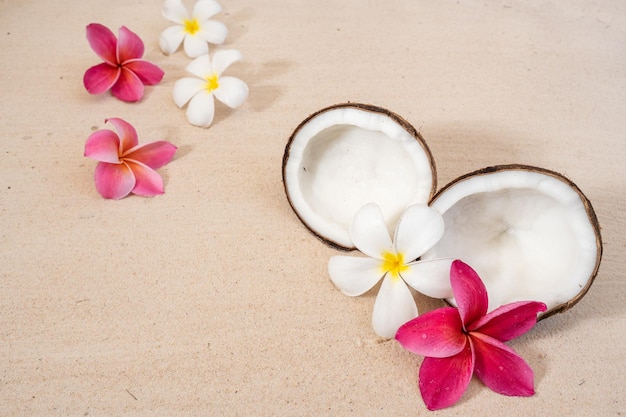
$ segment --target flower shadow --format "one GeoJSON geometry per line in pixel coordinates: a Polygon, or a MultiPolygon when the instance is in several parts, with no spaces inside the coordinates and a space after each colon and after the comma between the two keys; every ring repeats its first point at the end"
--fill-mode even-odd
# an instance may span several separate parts
{"type": "Polygon", "coordinates": [[[248,83],[250,91],[248,102],[253,111],[258,112],[271,108],[274,104],[282,95],[285,89],[283,86],[274,83],[268,82],[285,74],[293,67],[294,63],[286,60],[272,60],[263,63],[250,65],[246,63],[238,69],[238,75],[248,83]]]}
{"type": "Polygon", "coordinates": [[[230,46],[238,42],[238,41],[248,30],[246,23],[252,20],[256,15],[256,11],[251,7],[246,7],[234,12],[224,11],[221,15],[218,15],[217,19],[223,21],[227,26],[229,30],[225,45],[230,46]]]}
{"type": "MultiPolygon", "coordinates": [[[[496,126],[492,123],[469,120],[463,120],[425,126],[418,129],[424,136],[432,153],[436,158],[438,190],[454,179],[469,172],[492,165],[512,163],[523,163],[531,165],[542,165],[545,161],[541,160],[543,154],[538,147],[534,147],[535,152],[528,152],[527,140],[523,140],[521,134],[501,126],[496,126]],[[446,158],[437,157],[445,154],[446,158]]],[[[539,141],[536,145],[542,145],[539,141]]]]}
{"type": "Polygon", "coordinates": [[[172,162],[174,162],[183,158],[192,151],[193,147],[189,145],[182,145],[177,148],[176,154],[172,160],[172,162]]]}
{"type": "MultiPolygon", "coordinates": [[[[233,109],[221,104],[216,102],[214,113],[214,117],[212,122],[210,126],[202,128],[203,127],[198,127],[201,129],[211,129],[209,128],[219,125],[223,121],[229,118],[234,114],[242,109],[233,109]]],[[[184,109],[186,112],[186,107],[184,109]]]]}

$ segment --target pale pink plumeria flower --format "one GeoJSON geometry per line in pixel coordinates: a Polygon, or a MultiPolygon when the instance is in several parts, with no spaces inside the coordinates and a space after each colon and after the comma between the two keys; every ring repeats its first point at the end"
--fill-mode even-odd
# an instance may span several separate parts
{"type": "Polygon", "coordinates": [[[393,243],[390,236],[381,209],[376,203],[368,203],[356,213],[350,229],[350,236],[356,248],[369,257],[334,256],[330,258],[328,268],[331,280],[342,292],[349,296],[359,296],[370,290],[383,278],[383,281],[375,301],[372,316],[373,328],[377,335],[386,338],[393,338],[400,326],[418,315],[418,310],[412,294],[408,286],[425,295],[435,298],[446,298],[452,295],[449,279],[449,269],[453,259],[439,259],[424,261],[415,261],[440,240],[444,232],[444,222],[442,217],[437,211],[426,205],[418,204],[408,207],[397,225],[393,243]]]}
{"type": "Polygon", "coordinates": [[[419,370],[419,387],[425,403],[430,410],[441,409],[453,405],[462,397],[474,373],[488,387],[501,394],[511,396],[530,396],[534,394],[534,379],[532,369],[514,350],[504,344],[530,330],[536,323],[538,313],[546,311],[546,304],[534,301],[522,301],[503,305],[488,313],[488,294],[483,282],[471,267],[459,260],[455,260],[450,267],[450,281],[457,307],[446,307],[428,312],[402,325],[395,337],[405,349],[425,357],[419,370]]]}
{"type": "Polygon", "coordinates": [[[159,42],[161,50],[168,55],[174,53],[183,42],[183,48],[187,56],[194,58],[209,53],[208,43],[215,44],[222,44],[226,38],[228,32],[226,27],[223,23],[209,19],[222,10],[220,4],[214,0],[199,0],[195,3],[191,17],[181,0],[165,0],[162,11],[164,17],[177,25],[169,27],[162,32],[159,42]]]}
{"type": "Polygon", "coordinates": [[[92,49],[104,62],[88,69],[85,73],[83,78],[84,86],[90,94],[100,94],[110,90],[113,95],[119,99],[128,102],[138,101],[143,97],[144,85],[156,85],[162,80],[164,73],[158,66],[141,59],[144,53],[144,44],[138,36],[123,25],[119,30],[119,39],[106,27],[100,24],[92,23],[86,29],[88,41],[92,49]]]}
{"type": "Polygon", "coordinates": [[[239,60],[243,57],[238,50],[221,50],[215,52],[212,59],[207,55],[202,55],[191,62],[185,69],[195,77],[186,77],[178,80],[174,85],[173,95],[176,105],[181,108],[188,103],[186,113],[189,122],[193,125],[203,127],[211,126],[214,116],[214,97],[231,108],[237,108],[247,99],[249,91],[247,85],[240,79],[229,76],[222,76],[223,71],[234,62],[239,60]]]}
{"type": "Polygon", "coordinates": [[[97,191],[106,199],[120,199],[131,193],[143,196],[155,196],[164,192],[163,182],[161,177],[155,170],[168,163],[172,158],[177,148],[169,142],[159,141],[139,145],[135,128],[127,122],[118,118],[111,118],[104,121],[112,123],[119,134],[109,130],[99,130],[91,134],[86,142],[84,155],[98,161],[94,176],[97,191]]]}

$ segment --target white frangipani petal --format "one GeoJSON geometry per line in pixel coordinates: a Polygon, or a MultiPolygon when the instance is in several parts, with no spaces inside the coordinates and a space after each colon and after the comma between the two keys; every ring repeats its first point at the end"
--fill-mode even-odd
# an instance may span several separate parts
{"type": "Polygon", "coordinates": [[[186,113],[189,122],[193,125],[203,127],[207,127],[212,123],[214,115],[214,100],[213,95],[205,91],[201,91],[190,100],[186,113]]]}
{"type": "Polygon", "coordinates": [[[195,4],[192,12],[192,16],[202,22],[208,19],[221,11],[222,9],[221,5],[215,0],[198,0],[195,4]]]}
{"type": "Polygon", "coordinates": [[[216,98],[223,103],[232,108],[236,108],[243,104],[247,98],[249,92],[247,84],[238,78],[225,76],[219,78],[219,86],[213,93],[216,98]]]}
{"type": "Polygon", "coordinates": [[[401,279],[393,278],[388,274],[384,278],[380,289],[375,301],[372,317],[372,322],[374,330],[379,336],[386,338],[393,338],[401,325],[416,317],[418,313],[417,307],[409,289],[401,279]]]}
{"type": "MultiPolygon", "coordinates": [[[[240,79],[228,76],[220,77],[208,53],[196,58],[188,64],[186,70],[197,78],[188,77],[178,80],[174,88],[174,101],[181,108],[189,101],[187,112],[188,119],[193,125],[207,127],[212,123],[214,115],[214,102],[215,98],[232,108],[240,106],[247,98],[249,93],[248,86],[240,79]]],[[[226,50],[215,54],[213,61],[217,63],[218,68],[222,70],[235,60],[240,58],[241,54],[234,50],[226,50]]]]}
{"type": "Polygon", "coordinates": [[[182,108],[191,98],[204,89],[206,82],[198,78],[185,77],[176,81],[173,91],[173,95],[174,101],[177,106],[182,108]]]}
{"type": "Polygon", "coordinates": [[[454,258],[442,258],[425,261],[419,261],[409,264],[407,269],[400,273],[405,282],[414,289],[427,296],[434,298],[448,298],[452,296],[452,291],[450,281],[450,268],[454,258]]]}
{"type": "Polygon", "coordinates": [[[407,262],[415,259],[422,255],[439,241],[443,235],[445,227],[443,217],[434,209],[426,205],[411,205],[405,212],[401,218],[397,226],[394,241],[395,250],[404,254],[407,262]]]}
{"type": "Polygon", "coordinates": [[[365,254],[373,258],[382,259],[383,253],[388,252],[393,252],[393,247],[391,239],[389,235],[382,211],[378,205],[374,203],[368,203],[359,209],[355,215],[350,230],[350,235],[355,247],[365,254]]]}
{"type": "Polygon", "coordinates": [[[184,24],[185,20],[189,19],[189,15],[186,9],[181,0],[165,0],[162,10],[163,16],[168,20],[172,22],[180,24],[184,24]]]}
{"type": "Polygon", "coordinates": [[[172,26],[164,30],[161,34],[159,40],[159,46],[162,51],[166,54],[171,54],[175,52],[180,46],[185,36],[185,33],[181,25],[175,25],[177,26],[172,26]]]}
{"type": "Polygon", "coordinates": [[[187,65],[186,70],[190,73],[200,78],[205,80],[210,77],[214,74],[214,70],[212,68],[211,61],[209,55],[203,55],[196,58],[187,65]]]}
{"type": "Polygon", "coordinates": [[[223,73],[225,69],[235,62],[242,59],[242,55],[240,51],[232,49],[228,49],[224,50],[219,50],[213,54],[212,63],[212,68],[215,73],[219,76],[223,73]]]}
{"type": "Polygon", "coordinates": [[[329,259],[328,269],[331,280],[343,293],[349,296],[358,296],[370,290],[382,277],[384,273],[380,267],[380,261],[371,258],[361,257],[339,256],[334,256],[329,259]]]}
{"type": "Polygon", "coordinates": [[[206,42],[214,44],[222,44],[225,40],[228,34],[228,30],[225,24],[221,22],[213,20],[209,20],[203,24],[200,33],[200,35],[206,42]]]}
{"type": "Polygon", "coordinates": [[[370,257],[369,264],[363,263],[363,258],[335,257],[329,263],[329,271],[332,281],[346,294],[355,296],[365,292],[365,287],[375,285],[376,270],[385,275],[374,305],[372,316],[372,323],[375,331],[379,336],[392,338],[400,326],[417,316],[418,311],[409,286],[428,296],[436,298],[449,298],[452,294],[450,279],[450,269],[453,259],[438,259],[426,261],[410,261],[422,255],[442,237],[444,229],[443,217],[435,210],[424,204],[411,206],[406,209],[397,226],[393,243],[390,238],[382,211],[376,203],[369,203],[360,208],[355,215],[350,230],[352,240],[357,249],[370,257]],[[364,270],[365,265],[369,265],[369,271],[364,270]]]}
{"type": "Polygon", "coordinates": [[[209,48],[207,43],[202,36],[201,32],[197,32],[197,33],[193,35],[189,34],[186,35],[183,42],[183,47],[186,54],[188,56],[191,58],[195,58],[209,53],[209,48]]]}
{"type": "Polygon", "coordinates": [[[169,28],[162,32],[159,44],[164,53],[171,54],[179,48],[181,43],[187,56],[194,58],[209,53],[208,43],[220,44],[224,42],[228,33],[227,27],[221,22],[209,19],[214,15],[221,11],[221,5],[215,0],[199,0],[195,3],[191,17],[181,0],[165,0],[162,12],[165,18],[177,24],[176,28],[169,28]]]}

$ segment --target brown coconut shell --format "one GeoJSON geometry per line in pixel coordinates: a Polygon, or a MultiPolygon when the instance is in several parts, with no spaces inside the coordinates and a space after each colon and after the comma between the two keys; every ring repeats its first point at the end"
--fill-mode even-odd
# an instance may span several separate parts
{"type": "Polygon", "coordinates": [[[477,176],[491,174],[502,171],[508,171],[515,170],[536,172],[550,176],[564,183],[577,193],[585,208],[589,222],[595,232],[597,252],[596,261],[594,268],[584,287],[570,300],[554,307],[539,316],[537,320],[541,320],[559,313],[567,311],[580,301],[587,293],[596,278],[600,266],[603,250],[601,234],[601,228],[594,210],[590,201],[577,185],[572,181],[563,175],[554,171],[539,167],[521,164],[502,164],[483,168],[463,175],[453,180],[438,191],[431,200],[429,204],[431,204],[449,188],[469,178],[477,176]]]}
{"type": "Polygon", "coordinates": [[[355,249],[354,247],[347,247],[329,239],[321,235],[312,227],[307,222],[297,211],[291,199],[286,183],[285,178],[286,174],[285,170],[287,161],[290,156],[290,148],[295,138],[300,130],[315,117],[325,112],[348,107],[358,109],[363,111],[383,114],[398,123],[401,127],[418,141],[429,161],[432,173],[432,184],[429,199],[430,201],[435,194],[437,187],[437,174],[435,162],[429,147],[421,134],[407,121],[396,113],[384,108],[369,104],[347,102],[329,106],[319,110],[311,114],[298,125],[291,135],[286,145],[282,161],[282,173],[283,187],[289,203],[292,209],[299,219],[304,225],[313,235],[326,244],[336,249],[344,251],[351,251],[355,249]]]}

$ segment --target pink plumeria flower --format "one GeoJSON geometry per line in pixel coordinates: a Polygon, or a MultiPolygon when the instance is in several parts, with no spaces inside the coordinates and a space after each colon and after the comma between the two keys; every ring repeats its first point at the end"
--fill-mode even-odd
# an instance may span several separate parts
{"type": "Polygon", "coordinates": [[[123,25],[119,30],[119,39],[106,27],[100,24],[92,23],[86,27],[88,41],[92,49],[104,62],[90,68],[85,72],[83,80],[85,87],[90,94],[100,94],[110,90],[113,95],[119,99],[128,102],[134,102],[139,100],[143,97],[144,85],[156,85],[162,80],[164,73],[158,66],[141,59],[144,53],[144,44],[138,36],[123,25]]]}
{"type": "Polygon", "coordinates": [[[379,280],[383,280],[374,304],[372,316],[373,329],[380,337],[393,338],[400,326],[418,315],[418,310],[412,294],[407,285],[421,293],[434,298],[446,298],[452,295],[449,278],[449,270],[453,259],[438,259],[426,261],[415,261],[440,240],[444,232],[444,221],[439,213],[427,205],[417,204],[407,208],[397,225],[393,243],[391,239],[380,207],[373,202],[362,207],[356,214],[350,229],[351,238],[356,248],[369,257],[334,256],[330,258],[328,268],[331,280],[347,296],[359,296],[373,288],[379,280]]]}
{"type": "Polygon", "coordinates": [[[425,356],[419,372],[419,387],[423,398],[430,411],[451,406],[462,397],[474,373],[487,386],[498,393],[511,396],[530,396],[534,394],[533,372],[529,365],[512,349],[503,343],[524,334],[535,325],[538,313],[547,310],[544,303],[532,301],[515,302],[501,306],[487,314],[488,296],[484,284],[473,269],[461,261],[455,260],[450,268],[450,280],[457,307],[441,308],[424,314],[408,322],[399,328],[396,338],[403,347],[411,352],[425,356]]]}
{"type": "Polygon", "coordinates": [[[209,53],[208,43],[217,44],[222,44],[226,38],[228,32],[226,27],[223,23],[209,19],[222,10],[220,4],[214,0],[200,0],[196,2],[190,17],[181,0],[165,0],[162,11],[164,17],[177,25],[169,27],[162,32],[159,43],[161,50],[166,54],[173,54],[182,44],[187,57],[194,58],[209,53]]]}
{"type": "Polygon", "coordinates": [[[173,97],[177,106],[181,108],[188,103],[186,113],[189,122],[193,125],[203,127],[211,126],[214,116],[214,97],[231,108],[236,108],[243,104],[249,93],[248,86],[240,79],[229,76],[221,76],[225,69],[243,57],[238,50],[221,50],[214,53],[212,60],[208,55],[202,55],[191,62],[185,69],[195,77],[185,77],[176,82],[173,91],[173,97]]]}
{"type": "Polygon", "coordinates": [[[111,118],[104,121],[113,124],[119,135],[110,130],[99,130],[91,134],[86,142],[84,156],[100,161],[95,169],[95,183],[97,191],[106,199],[120,199],[131,193],[143,196],[155,196],[164,192],[163,182],[161,177],[155,170],[168,163],[172,158],[177,148],[169,142],[163,141],[156,141],[142,145],[138,145],[138,138],[135,128],[127,122],[118,118],[111,118]]]}

